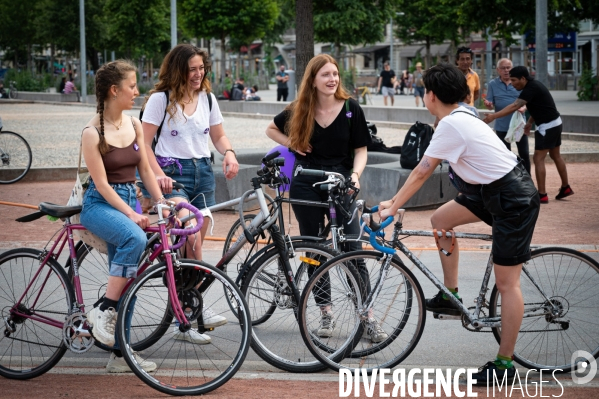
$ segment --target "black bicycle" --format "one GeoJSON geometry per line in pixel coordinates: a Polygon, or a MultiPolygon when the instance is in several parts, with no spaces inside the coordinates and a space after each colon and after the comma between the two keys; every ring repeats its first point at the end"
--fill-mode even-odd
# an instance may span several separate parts
{"type": "Polygon", "coordinates": [[[20,180],[27,174],[30,169],[32,161],[32,154],[31,149],[27,141],[20,135],[11,131],[2,131],[3,125],[0,117],[0,184],[7,184],[14,183],[20,180]]]}

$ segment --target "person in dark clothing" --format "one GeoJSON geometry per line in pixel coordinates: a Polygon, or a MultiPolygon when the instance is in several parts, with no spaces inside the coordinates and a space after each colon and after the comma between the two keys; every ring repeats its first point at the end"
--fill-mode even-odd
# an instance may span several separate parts
{"type": "Polygon", "coordinates": [[[288,93],[288,86],[289,74],[285,72],[285,66],[281,64],[280,71],[276,73],[277,87],[277,101],[287,101],[288,93]]]}
{"type": "Polygon", "coordinates": [[[487,115],[483,122],[487,123],[511,113],[525,105],[531,116],[525,126],[525,134],[529,134],[533,122],[538,126],[535,132],[535,149],[533,159],[535,167],[535,174],[541,203],[548,203],[548,196],[545,183],[546,178],[545,159],[548,152],[554,163],[561,178],[561,188],[555,199],[560,200],[575,193],[569,185],[566,165],[560,153],[562,126],[562,120],[549,90],[541,83],[530,77],[527,67],[518,66],[510,69],[510,79],[514,89],[522,91],[513,104],[507,106],[501,111],[487,115]]]}
{"type": "Polygon", "coordinates": [[[390,97],[391,106],[395,105],[394,104],[394,90],[396,80],[396,76],[394,71],[390,69],[390,66],[388,62],[385,62],[383,71],[381,71],[378,82],[377,92],[382,91],[385,107],[387,104],[387,97],[390,97]]]}
{"type": "Polygon", "coordinates": [[[65,88],[66,82],[66,77],[62,77],[61,82],[59,88],[59,93],[63,93],[65,88]]]}
{"type": "MultiPolygon", "coordinates": [[[[371,140],[364,114],[359,104],[351,98],[341,83],[338,64],[334,58],[326,54],[320,54],[312,59],[307,65],[297,98],[270,123],[266,131],[267,136],[280,144],[287,146],[297,154],[294,168],[316,169],[341,173],[359,188],[359,179],[366,165],[367,157],[367,147],[371,140]]],[[[317,236],[328,210],[323,208],[297,205],[292,205],[302,235],[317,236]]],[[[312,185],[320,178],[293,174],[290,190],[290,198],[325,202],[327,198],[327,193],[312,185]]],[[[320,327],[315,333],[322,337],[332,337],[335,326],[334,310],[330,302],[330,294],[322,293],[319,300],[321,315],[320,327]]],[[[368,320],[365,321],[366,332],[372,342],[380,343],[389,337],[373,315],[369,314],[368,320]]],[[[343,224],[345,233],[354,234],[359,232],[358,220],[354,220],[351,224],[341,216],[339,224],[343,224]]],[[[344,250],[361,250],[361,243],[354,242],[345,246],[344,250]]],[[[357,267],[365,280],[369,282],[368,271],[363,264],[357,267]]]]}

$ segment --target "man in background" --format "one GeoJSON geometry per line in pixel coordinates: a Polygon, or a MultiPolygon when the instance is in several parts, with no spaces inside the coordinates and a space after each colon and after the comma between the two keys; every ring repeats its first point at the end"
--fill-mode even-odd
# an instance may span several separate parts
{"type": "MultiPolygon", "coordinates": [[[[489,109],[494,109],[497,113],[514,102],[520,96],[520,91],[516,90],[511,84],[509,72],[512,68],[512,61],[506,58],[502,58],[497,63],[497,69],[498,77],[489,82],[488,86],[486,99],[484,101],[485,106],[489,109]]],[[[510,151],[512,145],[504,140],[509,129],[510,122],[513,114],[513,112],[503,117],[496,119],[494,127],[497,135],[510,151]]],[[[529,149],[528,136],[524,134],[521,139],[516,143],[519,155],[526,170],[531,174],[531,169],[529,149]]],[[[520,112],[524,110],[519,110],[515,112],[520,112]]]]}
{"type": "Polygon", "coordinates": [[[280,71],[276,73],[277,87],[277,101],[287,101],[288,93],[288,85],[289,75],[285,71],[285,66],[281,64],[280,71]]]}
{"type": "Polygon", "coordinates": [[[396,80],[396,76],[394,71],[390,69],[390,66],[388,62],[385,62],[382,70],[379,77],[378,82],[377,93],[382,90],[383,97],[385,107],[387,104],[387,97],[390,97],[390,102],[392,107],[394,104],[394,84],[396,80]]]}
{"type": "Polygon", "coordinates": [[[546,189],[546,178],[545,159],[548,152],[554,162],[561,180],[561,187],[558,194],[555,198],[559,200],[574,194],[568,183],[568,177],[566,165],[560,153],[562,126],[562,121],[549,90],[541,83],[535,80],[530,76],[527,68],[523,66],[518,66],[511,69],[509,73],[511,82],[514,88],[521,91],[519,96],[514,103],[495,113],[487,115],[483,122],[487,123],[516,111],[525,105],[531,116],[525,126],[524,133],[529,135],[533,121],[537,126],[535,133],[535,149],[533,159],[538,190],[541,204],[548,204],[548,195],[546,189]]]}
{"type": "Polygon", "coordinates": [[[467,82],[468,87],[469,85],[471,96],[471,100],[469,105],[474,106],[474,102],[480,97],[480,83],[478,75],[471,67],[472,65],[472,50],[467,47],[459,47],[457,51],[456,57],[457,65],[460,70],[465,75],[467,82]]]}

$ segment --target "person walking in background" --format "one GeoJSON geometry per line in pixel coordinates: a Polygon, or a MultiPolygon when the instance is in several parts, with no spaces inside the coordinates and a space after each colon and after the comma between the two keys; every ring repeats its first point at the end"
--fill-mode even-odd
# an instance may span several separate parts
{"type": "Polygon", "coordinates": [[[390,97],[391,106],[395,105],[394,104],[394,96],[396,76],[394,71],[390,69],[390,66],[388,62],[385,62],[383,69],[380,74],[378,81],[377,94],[382,88],[382,93],[385,107],[387,104],[387,97],[390,97]]]}
{"type": "Polygon", "coordinates": [[[413,80],[412,78],[413,86],[413,91],[415,99],[416,107],[419,107],[419,98],[422,99],[423,105],[422,103],[423,108],[425,106],[424,101],[424,83],[423,79],[424,73],[422,69],[422,65],[420,61],[416,65],[416,69],[413,74],[413,80]]]}
{"type": "MultiPolygon", "coordinates": [[[[143,229],[150,225],[149,217],[135,213],[136,201],[135,181],[137,168],[144,184],[156,203],[166,203],[147,160],[142,127],[139,120],[126,115],[123,111],[132,109],[135,97],[139,95],[136,78],[136,67],[124,61],[114,61],[100,67],[95,80],[97,107],[97,113],[88,123],[82,133],[82,153],[91,176],[91,182],[84,195],[80,221],[87,229],[107,242],[108,250],[109,275],[104,298],[101,304],[88,312],[87,321],[92,327],[92,334],[98,341],[113,348],[107,367],[107,372],[121,372],[130,371],[117,345],[114,332],[118,314],[118,301],[129,278],[135,278],[139,261],[147,243],[146,235],[143,229]]],[[[137,361],[146,372],[156,370],[156,364],[143,359],[136,354],[137,361]]]]}
{"type": "Polygon", "coordinates": [[[474,102],[480,97],[480,81],[477,73],[471,69],[472,63],[472,50],[467,47],[459,47],[457,51],[456,58],[456,62],[458,67],[466,77],[467,83],[470,89],[471,96],[471,100],[469,105],[474,106],[474,102]]]}
{"type": "MultiPolygon", "coordinates": [[[[166,198],[175,202],[188,202],[199,209],[215,205],[215,179],[211,164],[210,143],[224,156],[222,170],[226,180],[236,177],[239,167],[235,153],[226,135],[222,124],[223,120],[217,101],[211,91],[210,81],[205,77],[210,71],[211,64],[207,52],[190,44],[178,44],[167,54],[160,68],[159,79],[154,88],[146,99],[142,122],[149,163],[166,198]],[[154,153],[151,149],[153,140],[161,123],[162,127],[154,153]],[[184,189],[173,190],[172,181],[183,183],[184,189]]],[[[185,257],[202,260],[202,244],[208,226],[206,222],[202,227],[200,235],[188,236],[185,248],[185,257]]],[[[192,329],[184,333],[175,326],[173,335],[175,339],[185,340],[195,344],[210,344],[210,337],[198,331],[195,322],[192,329]]],[[[204,327],[209,328],[217,327],[227,323],[227,319],[217,314],[212,309],[205,307],[203,311],[204,327]]],[[[182,211],[178,217],[186,216],[188,211],[182,211]]]]}
{"type": "MultiPolygon", "coordinates": [[[[497,63],[497,69],[498,77],[489,82],[486,97],[484,101],[485,106],[490,110],[494,108],[496,112],[503,110],[505,107],[513,103],[520,96],[520,91],[516,90],[511,84],[509,72],[512,68],[512,62],[507,58],[502,58],[497,63]]],[[[504,140],[509,129],[512,113],[505,116],[497,119],[496,118],[494,127],[496,133],[510,151],[512,145],[504,140]]],[[[523,135],[520,140],[516,143],[519,155],[526,170],[531,174],[531,168],[529,148],[528,135],[523,135]]],[[[516,112],[524,112],[521,109],[516,112]]]]}
{"type": "MultiPolygon", "coordinates": [[[[266,135],[274,141],[288,147],[296,153],[295,172],[298,168],[323,170],[337,172],[352,180],[358,188],[360,177],[367,163],[367,146],[371,140],[363,111],[358,103],[347,92],[343,87],[340,79],[337,61],[329,55],[321,54],[311,59],[307,66],[299,89],[298,98],[285,108],[283,112],[277,115],[267,128],[266,135]]],[[[298,221],[301,235],[317,236],[328,210],[322,208],[292,204],[292,208],[298,221]]],[[[327,192],[312,186],[321,178],[294,173],[290,189],[290,198],[313,201],[326,202],[328,197],[327,192]]],[[[318,295],[321,314],[320,326],[315,333],[321,337],[333,337],[336,321],[330,300],[330,291],[323,290],[322,294],[318,295]]],[[[389,337],[371,314],[365,324],[366,333],[372,342],[380,343],[389,337]]],[[[356,234],[360,231],[358,220],[354,220],[351,224],[338,212],[339,223],[347,234],[356,234]]],[[[359,242],[343,244],[343,250],[348,251],[362,249],[359,242]]],[[[368,272],[363,264],[357,266],[365,281],[369,281],[368,272]]],[[[315,269],[310,268],[310,274],[315,269]]]]}
{"type": "Polygon", "coordinates": [[[548,195],[546,189],[546,175],[545,160],[547,152],[554,162],[561,180],[561,187],[555,199],[560,200],[574,194],[568,182],[568,177],[566,165],[560,153],[562,126],[562,120],[549,90],[541,83],[535,80],[530,76],[527,68],[523,66],[512,67],[509,73],[512,86],[517,90],[521,91],[519,96],[514,102],[498,112],[486,116],[483,122],[488,123],[504,116],[508,115],[526,105],[531,116],[527,122],[524,129],[525,134],[529,134],[533,121],[537,126],[535,133],[535,149],[533,157],[535,168],[535,175],[541,203],[548,203],[548,195]]]}
{"type": "Polygon", "coordinates": [[[281,64],[279,72],[276,73],[277,87],[277,101],[287,101],[288,93],[288,86],[289,74],[285,72],[285,66],[281,64]]]}

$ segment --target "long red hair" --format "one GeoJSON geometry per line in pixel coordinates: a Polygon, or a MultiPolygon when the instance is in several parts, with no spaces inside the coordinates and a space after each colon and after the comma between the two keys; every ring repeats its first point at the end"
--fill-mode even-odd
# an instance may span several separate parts
{"type": "MultiPolygon", "coordinates": [[[[317,74],[327,63],[332,63],[339,71],[339,66],[336,60],[331,56],[327,54],[320,54],[311,59],[306,67],[303,79],[299,89],[297,99],[290,104],[285,108],[292,114],[284,128],[290,140],[290,148],[296,149],[302,151],[307,150],[314,130],[315,108],[317,100],[317,93],[314,85],[314,81],[317,74]]],[[[334,95],[337,100],[347,100],[350,96],[343,86],[341,79],[334,95]]]]}

